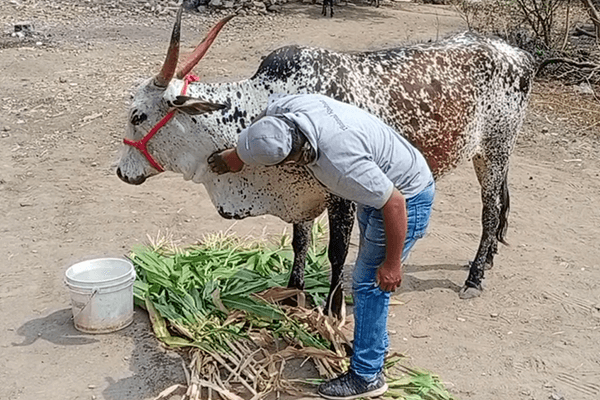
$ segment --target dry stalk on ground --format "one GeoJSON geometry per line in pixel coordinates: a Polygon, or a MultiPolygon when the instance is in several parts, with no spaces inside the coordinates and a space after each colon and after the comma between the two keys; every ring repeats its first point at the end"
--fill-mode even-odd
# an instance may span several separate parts
{"type": "MultiPolygon", "coordinates": [[[[319,335],[333,344],[333,350],[302,346],[301,342],[292,337],[283,337],[284,341],[276,339],[267,329],[250,328],[247,339],[242,338],[227,343],[230,352],[210,352],[200,349],[190,350],[190,362],[186,367],[187,385],[174,385],[161,393],[155,400],[169,399],[172,395],[178,395],[183,400],[211,399],[217,397],[228,400],[260,399],[273,392],[298,395],[303,392],[293,385],[293,381],[286,378],[284,372],[286,362],[292,359],[312,360],[322,378],[332,378],[345,369],[346,357],[342,344],[350,344],[341,329],[344,322],[324,315],[321,308],[309,309],[303,307],[281,306],[287,317],[304,326],[311,334],[319,335]]],[[[261,299],[272,302],[285,300],[298,293],[295,289],[273,288],[259,294],[261,299]]],[[[236,323],[244,317],[242,312],[234,312],[227,318],[227,323],[236,323]]]]}

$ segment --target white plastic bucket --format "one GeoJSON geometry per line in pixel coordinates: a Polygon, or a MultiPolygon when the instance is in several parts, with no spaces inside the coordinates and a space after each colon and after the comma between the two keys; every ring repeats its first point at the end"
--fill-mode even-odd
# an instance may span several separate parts
{"type": "Polygon", "coordinates": [[[87,333],[104,333],[113,332],[128,326],[133,320],[133,286],[135,279],[135,270],[132,263],[128,260],[119,258],[100,258],[77,263],[68,268],[65,274],[65,283],[70,292],[75,329],[87,333]]]}

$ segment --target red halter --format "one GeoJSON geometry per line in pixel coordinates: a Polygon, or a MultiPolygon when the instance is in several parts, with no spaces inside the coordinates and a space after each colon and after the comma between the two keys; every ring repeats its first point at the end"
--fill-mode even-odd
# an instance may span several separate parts
{"type": "MultiPolygon", "coordinates": [[[[147,150],[147,142],[173,117],[177,109],[175,108],[169,112],[140,140],[134,141],[125,138],[122,142],[127,145],[137,148],[146,158],[153,167],[160,172],[165,171],[158,162],[157,163],[147,150]]],[[[189,83],[197,81],[201,78],[193,75],[186,75],[184,78],[184,84],[182,90],[181,95],[185,95],[189,83]]]]}

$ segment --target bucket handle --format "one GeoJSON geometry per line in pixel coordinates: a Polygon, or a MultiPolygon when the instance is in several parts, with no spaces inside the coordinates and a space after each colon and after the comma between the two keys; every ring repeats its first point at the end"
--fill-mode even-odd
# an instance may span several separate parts
{"type": "Polygon", "coordinates": [[[90,304],[91,301],[99,291],[99,288],[93,288],[93,290],[84,306],[75,314],[72,317],[73,320],[82,312],[84,311],[86,307],[90,304]]]}

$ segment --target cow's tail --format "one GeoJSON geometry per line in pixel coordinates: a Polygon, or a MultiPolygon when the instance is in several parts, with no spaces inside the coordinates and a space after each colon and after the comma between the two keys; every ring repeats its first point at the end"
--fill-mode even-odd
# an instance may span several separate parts
{"type": "Polygon", "coordinates": [[[509,245],[508,244],[505,239],[508,227],[508,217],[510,209],[510,199],[507,176],[505,176],[503,180],[501,192],[500,197],[500,206],[499,225],[497,230],[496,235],[497,240],[505,245],[509,245]]]}

